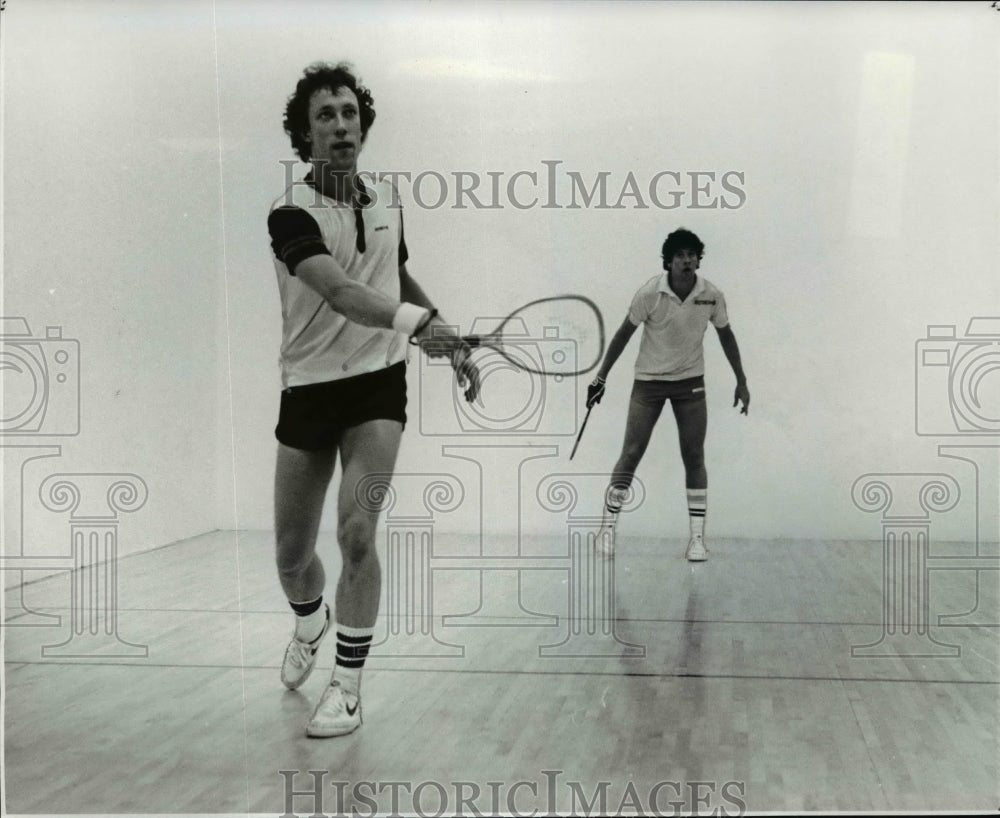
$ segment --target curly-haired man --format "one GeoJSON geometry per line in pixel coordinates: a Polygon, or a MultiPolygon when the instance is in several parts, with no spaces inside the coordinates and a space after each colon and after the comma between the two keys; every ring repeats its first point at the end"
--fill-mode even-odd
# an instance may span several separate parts
{"type": "Polygon", "coordinates": [[[434,357],[449,357],[468,401],[476,398],[480,377],[465,343],[446,327],[417,281],[408,273],[401,207],[389,182],[366,182],[358,172],[358,158],[375,117],[372,94],[360,84],[349,64],[308,66],[286,106],[284,127],[299,158],[313,166],[305,178],[292,184],[270,207],[268,226],[281,301],[283,328],[280,357],[283,388],[276,434],[278,445],[275,481],[276,562],[281,586],[295,614],[295,629],[283,661],[281,679],[290,690],[300,687],[312,671],[321,641],[332,628],[337,640],[336,667],[307,727],[308,736],[325,737],[349,734],[361,724],[360,680],[373,635],[381,589],[381,571],[374,540],[378,511],[366,500],[365,476],[392,474],[406,418],[406,363],[410,339],[434,357]],[[338,455],[342,472],[337,504],[337,536],[343,566],[336,586],[334,620],[322,597],[327,579],[316,546],[323,506],[338,455]]]}

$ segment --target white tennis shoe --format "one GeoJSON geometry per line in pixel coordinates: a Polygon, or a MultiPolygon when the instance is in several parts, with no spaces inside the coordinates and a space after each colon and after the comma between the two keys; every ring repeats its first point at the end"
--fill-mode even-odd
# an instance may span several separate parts
{"type": "Polygon", "coordinates": [[[306,728],[307,736],[320,738],[333,737],[349,734],[358,728],[362,722],[361,704],[359,695],[346,692],[338,681],[333,681],[325,690],[306,728]]]}
{"type": "Polygon", "coordinates": [[[615,542],[616,526],[613,521],[609,524],[602,524],[596,535],[595,544],[595,549],[597,553],[606,558],[612,558],[615,554],[615,542]]]}
{"type": "Polygon", "coordinates": [[[628,494],[628,489],[616,488],[611,487],[607,491],[600,529],[598,531],[595,542],[595,550],[604,557],[614,557],[616,544],[616,527],[618,518],[622,505],[628,494]]]}
{"type": "Polygon", "coordinates": [[[706,561],[708,557],[708,551],[704,544],[703,537],[698,535],[693,535],[690,540],[685,554],[687,561],[696,562],[706,561]]]}
{"type": "Polygon", "coordinates": [[[314,668],[320,644],[330,629],[331,620],[329,605],[325,605],[326,620],[322,631],[314,640],[307,642],[293,636],[286,650],[281,670],[281,680],[288,689],[295,690],[307,680],[314,668]]]}

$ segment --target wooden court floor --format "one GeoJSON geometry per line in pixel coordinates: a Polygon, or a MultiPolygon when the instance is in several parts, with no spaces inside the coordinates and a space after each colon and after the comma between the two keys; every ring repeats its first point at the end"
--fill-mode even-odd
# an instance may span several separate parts
{"type": "MultiPolygon", "coordinates": [[[[652,814],[942,810],[996,812],[999,802],[997,571],[940,570],[908,604],[926,604],[930,626],[919,630],[914,617],[888,631],[881,543],[717,540],[707,563],[692,565],[683,560],[683,540],[623,539],[613,564],[577,559],[558,540],[529,542],[522,560],[464,559],[462,537],[439,537],[432,561],[421,549],[385,550],[383,609],[363,684],[365,724],[351,737],[307,740],[303,728],[333,666],[333,641],[324,643],[316,673],[299,692],[285,691],[277,671],[292,624],[273,569],[270,532],[214,532],[117,561],[117,597],[91,598],[86,613],[72,600],[94,586],[69,571],[7,591],[4,636],[4,800],[9,814],[393,814],[652,814]]],[[[322,548],[330,578],[340,562],[328,535],[322,548]]]]}

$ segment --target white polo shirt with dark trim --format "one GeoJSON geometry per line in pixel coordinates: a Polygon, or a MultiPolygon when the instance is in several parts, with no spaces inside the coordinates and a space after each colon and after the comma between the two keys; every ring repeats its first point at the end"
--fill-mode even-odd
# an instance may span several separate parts
{"type": "Polygon", "coordinates": [[[709,321],[717,328],[725,328],[729,323],[724,296],[721,291],[706,279],[699,275],[691,292],[683,302],[668,285],[668,274],[665,272],[648,280],[635,294],[627,317],[634,325],[643,327],[641,342],[635,365],[635,379],[649,381],[663,380],[671,381],[704,375],[703,338],[709,321]]]}
{"type": "Polygon", "coordinates": [[[401,209],[390,182],[380,181],[371,186],[351,205],[321,195],[306,179],[293,185],[272,204],[267,221],[282,308],[283,327],[280,357],[282,384],[286,387],[337,380],[384,369],[407,358],[407,337],[390,329],[367,327],[339,315],[319,293],[295,277],[295,265],[317,254],[331,255],[352,279],[372,287],[399,301],[400,295],[399,267],[407,260],[401,209]]]}

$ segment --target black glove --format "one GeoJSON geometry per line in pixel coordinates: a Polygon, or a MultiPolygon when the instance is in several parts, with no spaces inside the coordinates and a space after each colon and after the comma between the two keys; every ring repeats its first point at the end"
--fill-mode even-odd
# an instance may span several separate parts
{"type": "Polygon", "coordinates": [[[589,410],[592,406],[600,402],[605,392],[605,381],[598,376],[587,388],[587,398],[586,405],[589,410]]]}

